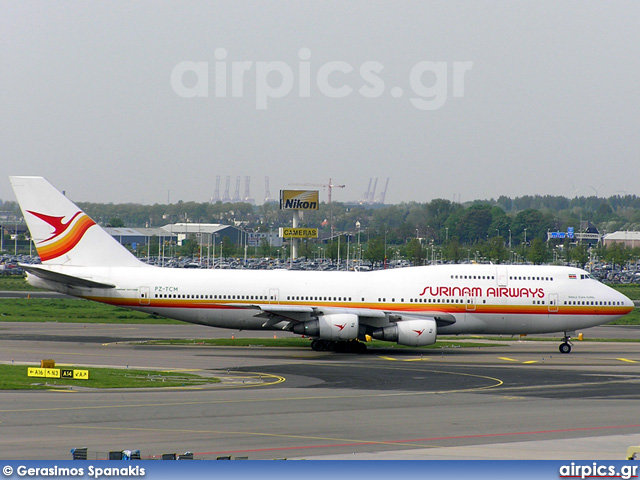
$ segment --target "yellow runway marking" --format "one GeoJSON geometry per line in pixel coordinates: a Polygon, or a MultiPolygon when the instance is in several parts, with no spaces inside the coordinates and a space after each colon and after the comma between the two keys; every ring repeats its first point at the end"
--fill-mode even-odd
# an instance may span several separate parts
{"type": "Polygon", "coordinates": [[[523,364],[534,364],[539,362],[536,360],[531,360],[529,361],[524,361],[523,364]]]}
{"type": "Polygon", "coordinates": [[[634,360],[623,358],[617,358],[615,359],[623,362],[632,363],[637,363],[639,362],[634,360]]]}
{"type": "Polygon", "coordinates": [[[518,362],[518,360],[512,358],[506,357],[497,357],[501,360],[514,362],[518,362]]]}
{"type": "MultiPolygon", "coordinates": [[[[227,404],[247,404],[269,402],[283,403],[292,401],[297,402],[315,400],[354,399],[371,398],[402,397],[474,392],[495,388],[503,385],[503,381],[492,377],[462,373],[434,371],[434,373],[473,377],[490,380],[495,383],[483,386],[463,389],[446,390],[425,392],[406,392],[367,394],[331,395],[327,396],[289,397],[245,399],[219,400],[193,401],[176,402],[112,405],[73,406],[23,409],[0,409],[0,413],[31,412],[63,411],[74,410],[123,409],[177,406],[227,404]]],[[[423,369],[418,371],[425,372],[423,369]]]]}
{"type": "Polygon", "coordinates": [[[429,361],[431,359],[427,357],[414,358],[410,359],[403,359],[401,360],[396,358],[385,356],[380,356],[381,359],[391,361],[413,362],[425,361],[429,361]]]}

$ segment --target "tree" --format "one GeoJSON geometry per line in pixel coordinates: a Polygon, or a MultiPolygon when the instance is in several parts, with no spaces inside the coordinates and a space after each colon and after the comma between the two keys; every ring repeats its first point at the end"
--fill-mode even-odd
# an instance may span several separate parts
{"type": "Polygon", "coordinates": [[[539,238],[535,238],[531,243],[531,246],[527,253],[527,259],[536,265],[546,263],[548,256],[548,251],[547,253],[546,243],[539,238]]]}
{"type": "Polygon", "coordinates": [[[183,241],[180,251],[182,255],[193,257],[195,256],[199,249],[199,245],[195,238],[190,238],[183,241]]]}
{"type": "Polygon", "coordinates": [[[570,252],[570,256],[571,260],[575,262],[580,268],[584,268],[585,265],[589,259],[588,248],[582,243],[578,243],[570,252]]]}
{"type": "Polygon", "coordinates": [[[526,228],[526,236],[527,242],[531,242],[534,238],[545,239],[547,229],[550,227],[550,223],[545,217],[543,213],[537,210],[531,209],[530,209],[519,212],[516,216],[511,225],[512,235],[519,242],[524,242],[525,230],[526,228]]]}
{"type": "Polygon", "coordinates": [[[117,217],[114,217],[109,220],[107,227],[120,228],[124,228],[125,224],[123,220],[117,217]]]}
{"type": "Polygon", "coordinates": [[[459,237],[462,241],[471,243],[487,237],[490,226],[493,220],[491,213],[491,207],[488,205],[472,205],[463,215],[457,227],[459,237]]]}
{"type": "Polygon", "coordinates": [[[222,240],[222,251],[223,257],[227,258],[231,257],[236,253],[236,249],[234,244],[232,242],[228,236],[224,236],[222,240]]]}
{"type": "Polygon", "coordinates": [[[367,247],[364,253],[364,258],[370,261],[375,262],[380,262],[384,260],[385,253],[385,249],[384,240],[382,237],[374,237],[367,243],[367,247]]]}
{"type": "Polygon", "coordinates": [[[412,238],[406,246],[406,255],[414,265],[422,265],[424,260],[424,250],[420,241],[416,238],[412,238]]]}
{"type": "Polygon", "coordinates": [[[628,261],[631,257],[631,251],[624,244],[620,243],[612,243],[606,247],[605,254],[605,259],[613,264],[622,265],[628,261]]]}
{"type": "Polygon", "coordinates": [[[261,256],[267,258],[267,257],[271,257],[271,248],[267,239],[263,238],[261,241],[259,249],[260,253],[261,256]]]}
{"type": "Polygon", "coordinates": [[[500,236],[491,238],[488,245],[489,249],[489,258],[496,263],[503,263],[507,258],[508,254],[504,244],[504,239],[500,236]]]}
{"type": "Polygon", "coordinates": [[[444,251],[444,258],[449,261],[452,261],[458,264],[462,258],[463,254],[460,244],[456,236],[448,241],[445,246],[444,251]]]}

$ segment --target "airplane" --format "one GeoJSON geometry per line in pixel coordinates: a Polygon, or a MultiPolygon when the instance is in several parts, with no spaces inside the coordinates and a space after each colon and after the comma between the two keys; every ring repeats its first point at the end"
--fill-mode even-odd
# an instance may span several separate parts
{"type": "Polygon", "coordinates": [[[152,266],[139,260],[77,206],[42,177],[11,176],[10,181],[41,260],[41,264],[20,264],[27,273],[27,281],[34,286],[82,298],[192,323],[230,329],[288,331],[311,338],[311,348],[317,351],[364,352],[367,340],[378,339],[413,347],[434,344],[438,335],[476,334],[481,335],[519,335],[563,332],[560,353],[569,353],[576,330],[603,324],[624,316],[635,308],[632,301],[622,294],[596,280],[584,269],[561,266],[470,264],[422,266],[364,272],[332,271],[181,269],[152,266]]]}

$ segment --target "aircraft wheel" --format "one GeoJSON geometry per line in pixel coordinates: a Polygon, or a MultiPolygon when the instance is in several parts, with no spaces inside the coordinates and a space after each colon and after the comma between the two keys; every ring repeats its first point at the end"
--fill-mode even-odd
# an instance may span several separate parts
{"type": "Polygon", "coordinates": [[[333,346],[332,351],[339,353],[345,353],[349,352],[349,345],[347,342],[341,341],[337,341],[339,342],[335,342],[333,346]]]}
{"type": "Polygon", "coordinates": [[[571,352],[571,346],[569,343],[565,342],[560,344],[559,349],[560,353],[567,354],[571,352]]]}
{"type": "Polygon", "coordinates": [[[325,340],[316,339],[311,341],[311,349],[317,352],[324,352],[325,350],[329,350],[329,344],[330,343],[325,340]]]}

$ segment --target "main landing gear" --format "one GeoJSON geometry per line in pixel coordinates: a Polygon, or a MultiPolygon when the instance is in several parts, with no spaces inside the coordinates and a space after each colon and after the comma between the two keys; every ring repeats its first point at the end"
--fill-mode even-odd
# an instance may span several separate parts
{"type": "Polygon", "coordinates": [[[571,337],[565,331],[565,335],[562,339],[563,343],[560,344],[559,349],[560,353],[567,354],[571,352],[572,344],[570,341],[571,337]]]}
{"type": "Polygon", "coordinates": [[[357,340],[345,341],[331,341],[320,339],[314,339],[311,343],[311,348],[315,351],[331,351],[341,353],[365,353],[367,350],[367,346],[363,343],[357,340]]]}

